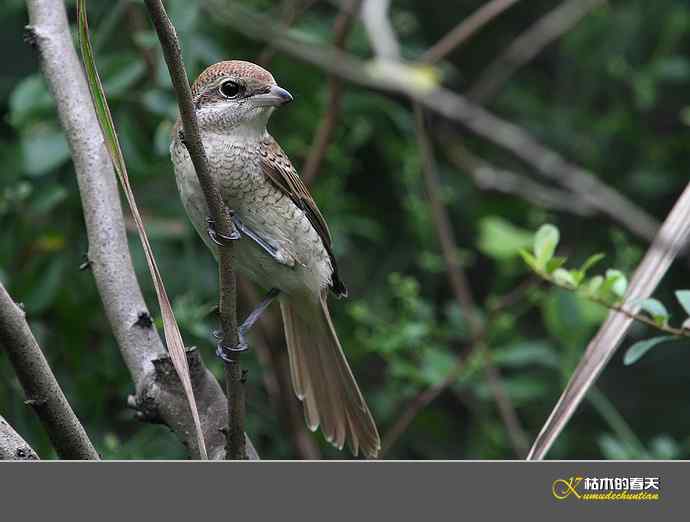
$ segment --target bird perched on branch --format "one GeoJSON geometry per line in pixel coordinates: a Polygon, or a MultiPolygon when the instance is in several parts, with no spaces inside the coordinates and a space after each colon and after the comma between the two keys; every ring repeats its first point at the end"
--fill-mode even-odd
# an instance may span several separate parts
{"type": "MultiPolygon", "coordinates": [[[[208,157],[210,171],[239,233],[235,249],[235,262],[238,270],[269,291],[267,296],[240,327],[240,347],[219,346],[221,350],[245,350],[244,334],[276,297],[280,303],[289,357],[292,382],[296,395],[304,404],[306,422],[311,431],[321,427],[327,439],[341,450],[346,441],[355,455],[360,451],[367,457],[376,457],[380,448],[380,440],[375,423],[347,362],[330,317],[326,299],[330,289],[338,297],[347,296],[347,290],[339,277],[327,225],[315,202],[276,140],[267,132],[266,125],[274,109],[292,101],[290,93],[277,85],[271,73],[254,64],[241,61],[224,61],[208,67],[193,84],[192,93],[202,139],[208,157]]],[[[215,255],[223,240],[209,225],[209,213],[203,193],[182,138],[181,123],[178,118],[171,146],[171,154],[182,202],[196,230],[215,255]]]]}

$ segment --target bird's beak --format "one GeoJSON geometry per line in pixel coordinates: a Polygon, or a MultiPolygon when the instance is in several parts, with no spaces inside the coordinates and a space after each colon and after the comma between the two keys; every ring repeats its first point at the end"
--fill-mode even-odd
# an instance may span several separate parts
{"type": "Polygon", "coordinates": [[[272,86],[269,91],[269,92],[252,96],[250,99],[253,104],[258,107],[277,107],[293,101],[293,96],[286,90],[277,86],[272,86]]]}

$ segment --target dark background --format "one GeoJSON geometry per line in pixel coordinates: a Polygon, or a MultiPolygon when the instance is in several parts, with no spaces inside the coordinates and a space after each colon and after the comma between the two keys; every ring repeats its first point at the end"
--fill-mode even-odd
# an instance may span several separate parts
{"type": "MultiPolygon", "coordinates": [[[[342,275],[350,290],[350,299],[331,302],[337,330],[384,438],[419,393],[442,382],[469,345],[467,325],[450,289],[425,193],[411,107],[407,101],[346,84],[342,116],[321,173],[311,189],[331,228],[342,275]]],[[[49,92],[38,71],[36,57],[21,35],[27,19],[23,1],[7,0],[0,7],[2,65],[0,83],[0,280],[25,307],[32,327],[65,392],[103,458],[183,458],[185,450],[167,428],[139,423],[126,407],[126,395],[134,390],[107,322],[90,272],[78,270],[88,248],[74,172],[49,92]]],[[[572,162],[584,167],[661,221],[688,181],[690,130],[690,6],[684,1],[614,1],[596,9],[523,68],[484,106],[524,129],[572,162]]],[[[516,196],[480,190],[466,173],[449,162],[450,144],[435,139],[439,174],[463,264],[488,333],[488,347],[506,393],[530,442],[541,428],[590,337],[605,316],[605,310],[570,293],[536,283],[517,254],[538,226],[549,221],[561,229],[561,252],[576,264],[597,251],[608,254],[604,264],[630,273],[648,244],[605,216],[584,217],[541,207],[516,196]],[[490,311],[509,296],[509,305],[490,311]]],[[[215,266],[188,222],[179,203],[168,154],[169,130],[176,111],[167,73],[142,3],[121,0],[87,2],[97,58],[136,195],[187,345],[197,345],[218,377],[223,374],[210,340],[217,291],[215,266]]],[[[550,458],[690,458],[687,364],[687,343],[660,347],[629,368],[616,355],[551,452],[550,458]]],[[[470,355],[458,378],[420,413],[384,457],[411,459],[506,459],[520,456],[514,451],[484,372],[485,358],[470,355]]],[[[298,169],[304,164],[326,103],[328,81],[325,72],[278,52],[268,66],[278,82],[295,96],[295,102],[275,114],[269,127],[298,169]]],[[[264,328],[266,343],[248,356],[248,432],[263,458],[300,458],[283,412],[293,397],[270,397],[266,383],[275,370],[261,361],[261,350],[284,350],[276,309],[264,328]]],[[[520,1],[449,56],[441,67],[444,85],[462,94],[513,40],[559,1],[520,1]]],[[[166,2],[179,34],[192,78],[213,62],[230,58],[256,60],[266,46],[234,32],[190,0],[166,2]]],[[[478,1],[393,1],[392,19],[406,59],[413,60],[483,3],[478,1]]],[[[0,412],[46,458],[54,454],[5,357],[0,352],[0,412]]],[[[321,0],[299,16],[294,34],[313,43],[330,43],[337,6],[321,0]]],[[[483,159],[529,178],[534,168],[453,125],[453,137],[483,159]]],[[[678,320],[684,315],[673,299],[673,290],[688,287],[688,260],[680,257],[656,294],[678,320]]],[[[156,301],[136,234],[130,226],[132,253],[151,310],[156,301]]],[[[240,3],[279,22],[286,9],[279,1],[245,0],[240,3]]],[[[359,22],[350,36],[347,50],[363,58],[372,57],[365,30],[359,22]]],[[[313,436],[325,457],[348,457],[327,446],[319,432],[313,436]]],[[[639,325],[623,345],[655,334],[639,325]]],[[[445,124],[434,116],[429,123],[435,131],[445,124]]]]}

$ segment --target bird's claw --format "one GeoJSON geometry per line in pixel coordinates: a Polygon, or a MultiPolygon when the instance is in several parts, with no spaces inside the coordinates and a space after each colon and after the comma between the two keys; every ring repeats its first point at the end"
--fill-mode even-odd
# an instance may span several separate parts
{"type": "Polygon", "coordinates": [[[240,330],[238,332],[238,344],[235,346],[229,346],[224,343],[223,334],[221,330],[212,330],[212,335],[217,342],[216,356],[225,362],[234,362],[233,354],[241,353],[249,350],[249,347],[245,339],[244,333],[240,330]]]}
{"type": "Polygon", "coordinates": [[[221,246],[225,246],[224,242],[237,240],[240,239],[240,233],[235,229],[229,236],[221,234],[216,230],[216,225],[215,220],[214,221],[211,217],[207,218],[208,229],[207,227],[208,234],[210,238],[216,245],[221,246]]]}

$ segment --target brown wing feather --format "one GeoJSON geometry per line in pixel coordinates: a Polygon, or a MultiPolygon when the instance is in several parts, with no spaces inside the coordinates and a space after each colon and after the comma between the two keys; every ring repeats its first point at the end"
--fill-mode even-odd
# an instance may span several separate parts
{"type": "Polygon", "coordinates": [[[331,288],[338,297],[347,296],[347,289],[340,279],[338,274],[335,256],[332,251],[332,239],[326,222],[304,183],[299,176],[286,155],[273,137],[269,136],[261,142],[262,167],[263,173],[275,186],[289,197],[299,208],[303,210],[312,225],[319,235],[330,257],[333,269],[331,288]]]}

